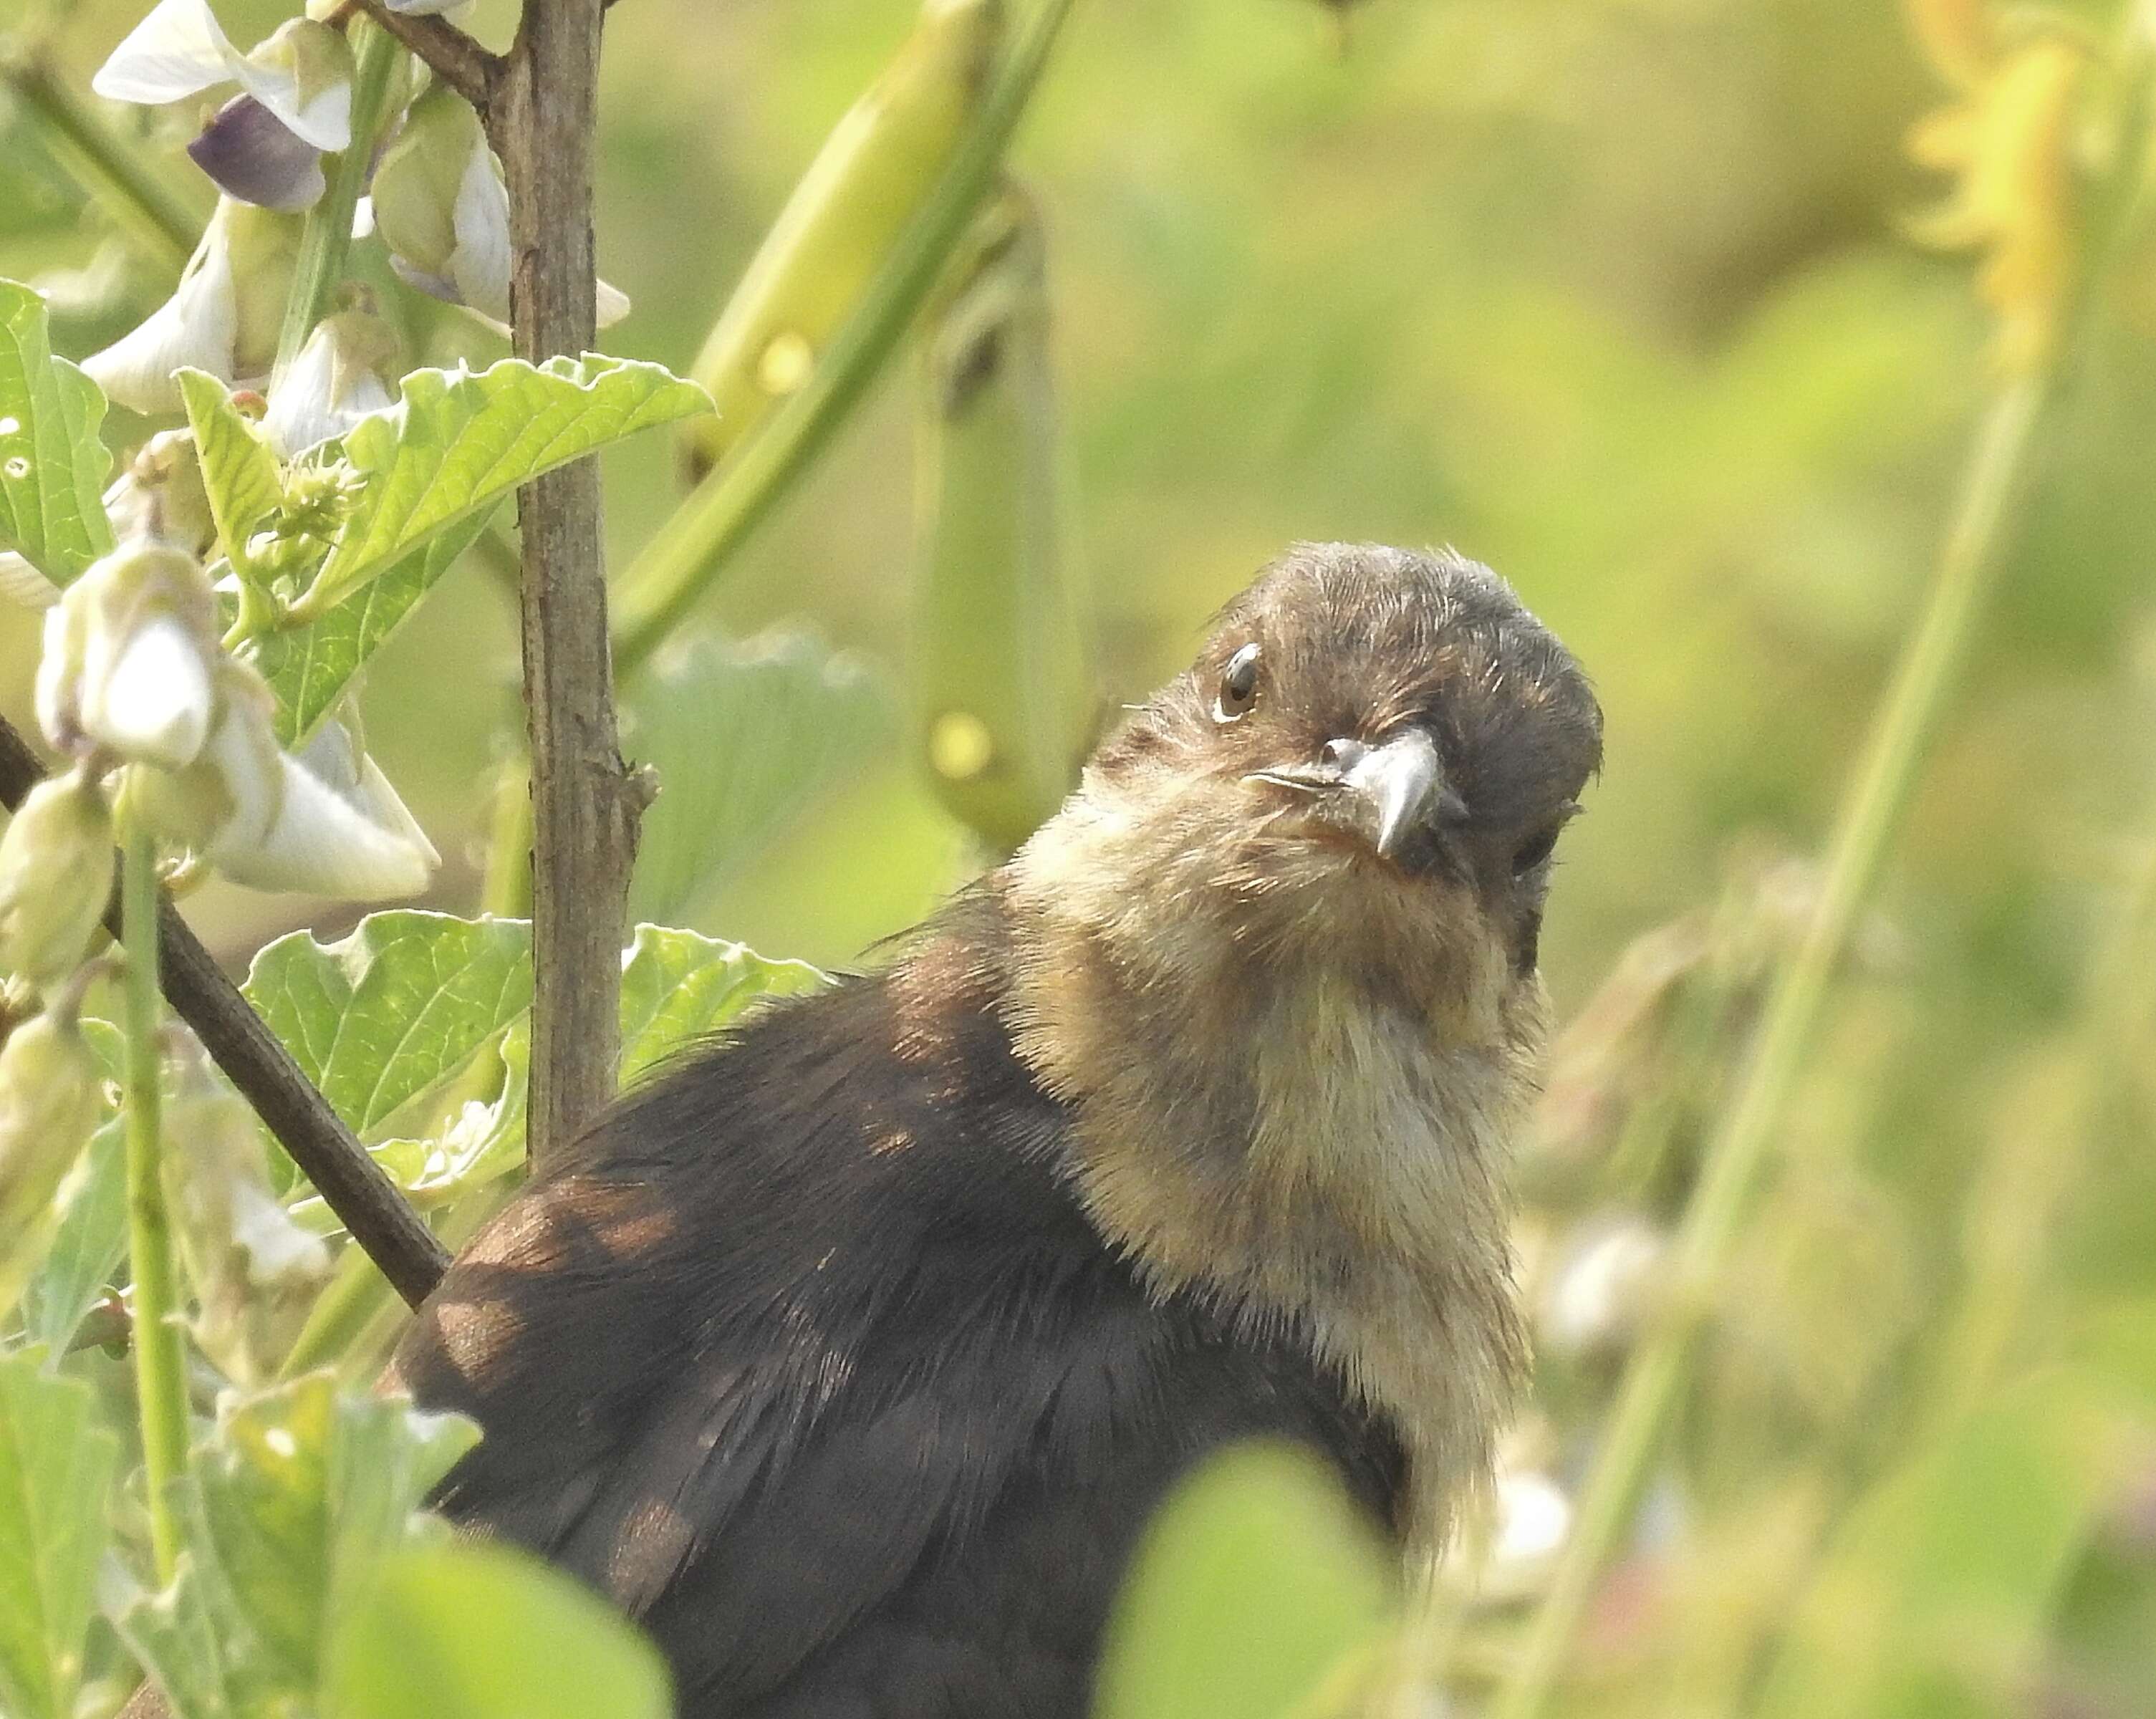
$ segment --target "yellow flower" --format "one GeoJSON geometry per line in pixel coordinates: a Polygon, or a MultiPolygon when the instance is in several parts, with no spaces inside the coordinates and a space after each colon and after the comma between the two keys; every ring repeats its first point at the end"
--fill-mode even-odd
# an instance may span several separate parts
{"type": "Polygon", "coordinates": [[[1930,245],[1984,251],[1978,290],[1999,318],[1995,354],[2007,372],[2022,374],[2043,364],[2053,347],[2072,275],[2077,206],[2072,136],[2087,61],[2080,48],[2060,38],[2039,37],[1978,64],[1983,40],[1974,29],[1953,36],[1939,20],[1978,17],[1971,0],[1912,0],[1912,7],[1940,67],[1964,85],[1963,100],[1920,121],[1910,139],[1911,153],[1921,164],[1956,175],[1957,185],[1943,205],[1910,223],[1913,237],[1930,245]]]}

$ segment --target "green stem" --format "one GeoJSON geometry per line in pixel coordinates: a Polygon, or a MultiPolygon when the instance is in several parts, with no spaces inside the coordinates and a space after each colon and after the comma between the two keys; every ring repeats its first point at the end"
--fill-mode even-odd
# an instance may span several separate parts
{"type": "Polygon", "coordinates": [[[486,864],[481,890],[481,911],[488,915],[503,917],[527,917],[531,912],[531,850],[533,837],[533,813],[528,759],[521,757],[501,763],[497,772],[486,864]]]}
{"type": "Polygon", "coordinates": [[[159,898],[154,837],[123,800],[122,934],[126,953],[126,1157],[131,1266],[134,1276],[135,1365],[153,1552],[160,1583],[172,1581],[181,1546],[170,1491],[186,1462],[187,1409],[170,1223],[162,1175],[158,1034],[160,1012],[157,963],[159,898]]]}
{"type": "Polygon", "coordinates": [[[1719,1128],[1709,1142],[1700,1179],[1674,1244],[1671,1316],[1635,1351],[1620,1385],[1573,1528],[1516,1668],[1492,1710],[1493,1719],[1537,1719],[1548,1711],[1601,1572],[1627,1532],[1698,1353],[1712,1291],[1725,1275],[1781,1117],[1794,1092],[1858,915],[1906,813],[1946,701],[1957,684],[1996,572],[2003,526],[2025,475],[2037,427],[2091,321],[2102,286],[2117,269],[2150,182],[2146,119],[2156,38],[2156,0],[2138,0],[2127,17],[2119,134],[2113,157],[2090,201],[2092,234],[2066,297],[2049,365],[2005,384],[1982,421],[1924,613],[1897,667],[1829,844],[1820,907],[1770,993],[1757,1037],[1719,1128]]]}
{"type": "Polygon", "coordinates": [[[1956,684],[1997,565],[1999,536],[2051,383],[2048,377],[2017,381],[2001,393],[1982,423],[1961,500],[1926,609],[1897,668],[1831,841],[1820,904],[1793,958],[1773,988],[1754,1047],[1706,1161],[1673,1249],[1673,1313],[1636,1351],[1620,1389],[1576,1522],[1515,1675],[1494,1711],[1496,1719],[1533,1719],[1546,1711],[1602,1569],[1630,1523],[1701,1342],[1703,1310],[1731,1255],[1743,1215],[1817,1028],[1835,971],[1909,802],[1948,695],[1956,684]]]}
{"type": "Polygon", "coordinates": [[[343,275],[355,208],[366,181],[377,136],[385,117],[389,90],[403,51],[394,37],[362,15],[348,26],[356,58],[351,105],[351,143],[326,163],[326,188],[307,215],[280,333],[272,378],[283,375],[329,307],[333,292],[343,275]]]}
{"type": "Polygon", "coordinates": [[[667,521],[623,576],[622,618],[615,630],[616,672],[626,680],[667,637],[729,558],[803,472],[907,330],[995,177],[1004,152],[1041,74],[1071,0],[1040,0],[930,200],[905,230],[855,315],[850,317],[803,387],[787,399],[752,439],[727,458],[667,521]]]}
{"type": "Polygon", "coordinates": [[[205,218],[192,212],[156,175],[144,167],[125,141],[115,136],[105,121],[36,59],[27,59],[7,63],[4,79],[23,107],[42,122],[49,146],[68,171],[148,253],[177,273],[192,256],[205,218]]]}

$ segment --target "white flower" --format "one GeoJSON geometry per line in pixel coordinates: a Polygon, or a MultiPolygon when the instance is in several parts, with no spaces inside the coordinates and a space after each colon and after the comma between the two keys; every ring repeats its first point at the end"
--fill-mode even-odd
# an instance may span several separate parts
{"type": "Polygon", "coordinates": [[[39,721],[53,746],[72,757],[100,747],[128,761],[180,769],[192,762],[204,743],[213,709],[212,674],[217,655],[213,597],[203,568],[193,557],[167,543],[138,540],[126,543],[85,572],[48,613],[35,695],[39,721]]]}
{"type": "Polygon", "coordinates": [[[335,313],[320,322],[287,371],[275,380],[270,392],[263,427],[274,449],[287,459],[333,437],[342,436],[362,416],[391,407],[394,400],[379,368],[393,357],[396,339],[385,324],[362,309],[335,313]]]}
{"type": "Polygon", "coordinates": [[[231,1378],[244,1383],[260,1378],[267,1362],[289,1343],[291,1326],[332,1266],[329,1250],[321,1239],[299,1229],[285,1213],[270,1185],[261,1126],[245,1101],[215,1073],[191,1038],[164,1115],[165,1173],[172,1193],[177,1241],[201,1310],[191,1324],[197,1343],[231,1378]]]}
{"type": "Polygon", "coordinates": [[[1590,1220],[1567,1239],[1563,1254],[1543,1291],[1540,1312],[1543,1337],[1552,1349],[1573,1354],[1594,1352],[1624,1344],[1635,1336],[1650,1309],[1668,1247],[1664,1233],[1636,1214],[1619,1214],[1590,1220]]]}
{"type": "Polygon", "coordinates": [[[290,20],[246,54],[239,52],[226,36],[207,0],[162,0],[114,50],[91,82],[95,93],[110,99],[151,105],[178,100],[223,85],[237,84],[299,138],[318,151],[339,151],[349,146],[352,60],[341,33],[305,18],[290,20]]]}
{"type": "Polygon", "coordinates": [[[253,672],[227,658],[221,665],[218,717],[198,760],[186,772],[146,774],[136,787],[139,803],[160,832],[199,851],[223,875],[246,886],[264,890],[309,892],[359,901],[408,896],[424,890],[439,857],[387,781],[339,724],[326,724],[300,759],[281,752],[270,727],[270,695],[253,672]]]}
{"type": "Polygon", "coordinates": [[[173,374],[182,367],[198,367],[234,386],[259,382],[270,367],[304,222],[300,215],[267,210],[226,197],[221,201],[172,297],[135,330],[83,362],[82,367],[110,399],[143,414],[177,411],[182,403],[173,374]]]}
{"type": "MultiPolygon", "coordinates": [[[[454,92],[437,85],[413,105],[403,131],[381,158],[372,183],[370,213],[373,226],[390,248],[392,267],[406,283],[444,301],[465,305],[500,327],[509,322],[511,261],[507,192],[499,163],[488,146],[475,111],[454,92]]],[[[619,290],[602,281],[597,286],[596,321],[608,327],[628,314],[629,301],[619,290]]]]}

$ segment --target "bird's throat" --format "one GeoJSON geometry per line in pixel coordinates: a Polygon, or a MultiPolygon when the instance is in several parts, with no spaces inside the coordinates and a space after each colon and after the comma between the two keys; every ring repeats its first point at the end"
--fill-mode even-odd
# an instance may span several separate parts
{"type": "Polygon", "coordinates": [[[1279,970],[1253,961],[1201,912],[1185,915],[1164,939],[1141,935],[1124,902],[1093,898],[1020,859],[1005,875],[1006,903],[1020,928],[1009,1008],[1018,1052],[1075,1115],[1075,1182],[1096,1224],[1133,1258],[1159,1293],[1199,1293],[1258,1330],[1294,1332],[1399,1430],[1433,1525],[1440,1525],[1450,1501],[1481,1479],[1525,1364],[1510,1262],[1507,1161],[1543,1030],[1538,986],[1514,987],[1480,1033],[1465,1034],[1456,1006],[1435,1010],[1394,974],[1305,962],[1279,970]]]}

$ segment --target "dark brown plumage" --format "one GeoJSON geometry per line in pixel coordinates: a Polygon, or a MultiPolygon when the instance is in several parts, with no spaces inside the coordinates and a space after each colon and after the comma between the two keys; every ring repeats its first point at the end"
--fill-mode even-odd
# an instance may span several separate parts
{"type": "Polygon", "coordinates": [[[687,1715],[850,1719],[1082,1714],[1106,1608],[1146,1516],[1194,1460],[1235,1437],[1270,1433],[1315,1447],[1392,1534],[1440,1532],[1450,1496],[1480,1477],[1522,1362],[1508,1274],[1503,1157],[1544,1031],[1535,951],[1551,844],[1599,759],[1599,712],[1573,660],[1492,573],[1454,557],[1326,545],[1294,551],[1226,611],[1199,660],[1106,741],[1070,803],[1013,860],[917,930],[888,970],[777,1008],[624,1103],[475,1240],[424,1311],[393,1371],[425,1403],[472,1414],[487,1434],[443,1489],[452,1516],[538,1548],[613,1595],[658,1636],[687,1715]]]}

